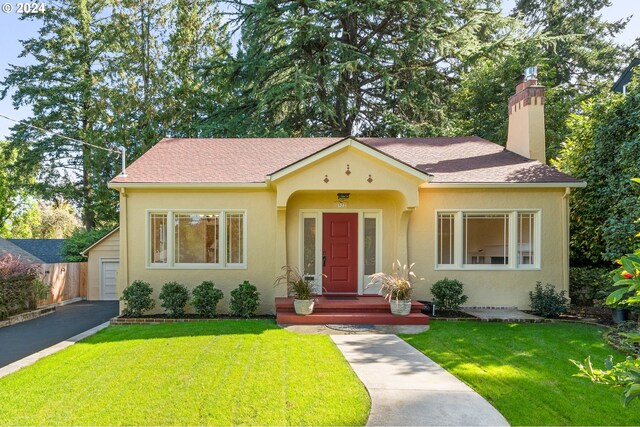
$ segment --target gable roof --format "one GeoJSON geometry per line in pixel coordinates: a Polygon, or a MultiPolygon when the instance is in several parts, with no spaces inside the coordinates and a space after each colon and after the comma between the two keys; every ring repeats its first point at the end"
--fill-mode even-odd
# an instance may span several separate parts
{"type": "MultiPolygon", "coordinates": [[[[268,176],[343,140],[340,136],[332,138],[237,138],[208,139],[164,138],[127,168],[127,176],[117,176],[109,183],[110,187],[159,185],[163,186],[204,185],[247,185],[264,186],[268,176]]],[[[433,177],[432,184],[558,184],[569,186],[582,186],[580,181],[535,160],[531,160],[509,151],[499,145],[478,137],[465,137],[411,138],[353,138],[394,159],[433,177]]]]}
{"type": "Polygon", "coordinates": [[[119,226],[118,226],[106,234],[101,238],[88,247],[79,253],[83,256],[87,256],[88,252],[93,248],[98,245],[102,242],[107,239],[119,230],[119,226]]]}
{"type": "Polygon", "coordinates": [[[617,80],[612,87],[611,91],[622,93],[623,91],[623,87],[631,81],[633,76],[632,69],[640,64],[640,58],[634,58],[617,80]]]}
{"type": "Polygon", "coordinates": [[[309,164],[316,162],[324,157],[348,147],[353,147],[361,152],[371,155],[398,169],[423,181],[429,181],[433,178],[431,175],[383,152],[352,137],[346,137],[333,144],[318,151],[313,154],[284,167],[268,175],[269,180],[275,180],[309,164]]]}
{"type": "Polygon", "coordinates": [[[0,238],[0,255],[3,256],[6,254],[10,254],[15,257],[19,257],[23,261],[30,263],[43,263],[45,262],[32,254],[24,250],[10,241],[4,238],[0,238]]]}
{"type": "Polygon", "coordinates": [[[60,263],[65,262],[62,252],[62,246],[64,242],[64,239],[7,239],[12,243],[32,255],[38,258],[45,263],[60,263]]]}

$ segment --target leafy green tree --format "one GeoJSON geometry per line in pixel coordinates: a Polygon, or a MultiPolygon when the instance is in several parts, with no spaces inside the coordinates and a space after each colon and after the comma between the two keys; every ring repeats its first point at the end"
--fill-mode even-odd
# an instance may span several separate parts
{"type": "Polygon", "coordinates": [[[624,254],[633,252],[638,245],[638,241],[634,237],[640,230],[640,225],[637,220],[640,215],[640,190],[630,181],[640,171],[640,159],[637,154],[640,137],[640,89],[637,85],[631,85],[627,97],[606,91],[592,100],[582,104],[583,115],[573,114],[568,121],[569,135],[556,164],[563,171],[588,183],[587,188],[574,190],[571,200],[571,261],[578,264],[597,263],[618,258],[624,254]]]}
{"type": "Polygon", "coordinates": [[[238,9],[242,35],[235,68],[231,71],[238,93],[223,120],[238,123],[237,134],[284,135],[342,135],[359,134],[385,136],[445,135],[453,133],[450,101],[460,70],[504,45],[511,44],[522,34],[516,30],[517,21],[497,14],[497,2],[466,0],[379,0],[330,2],[326,1],[284,1],[262,0],[246,3],[238,0],[233,2],[238,9]]]}
{"type": "Polygon", "coordinates": [[[88,259],[80,254],[80,253],[102,238],[113,229],[107,228],[95,228],[90,230],[80,229],[77,230],[68,238],[63,242],[62,252],[67,262],[82,262],[88,259]]]}
{"type": "Polygon", "coordinates": [[[25,187],[34,181],[32,175],[23,175],[16,172],[15,167],[17,160],[17,150],[9,147],[8,141],[0,141],[0,230],[6,230],[9,221],[24,205],[26,193],[25,187]]]}

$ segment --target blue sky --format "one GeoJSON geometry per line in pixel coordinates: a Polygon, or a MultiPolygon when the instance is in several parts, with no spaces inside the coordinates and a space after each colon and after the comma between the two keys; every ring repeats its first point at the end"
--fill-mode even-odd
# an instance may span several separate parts
{"type": "MultiPolygon", "coordinates": [[[[6,75],[9,64],[22,65],[29,62],[30,58],[18,58],[21,51],[21,41],[36,36],[39,26],[37,22],[29,20],[19,20],[19,16],[15,10],[18,0],[3,0],[3,4],[7,3],[13,6],[14,11],[10,13],[0,12],[0,31],[2,35],[0,39],[0,79],[3,79],[6,75]]],[[[612,0],[612,6],[603,11],[603,16],[608,20],[616,20],[635,13],[623,34],[620,41],[630,45],[640,34],[640,12],[638,0],[612,0]]],[[[28,117],[31,111],[29,107],[22,107],[18,110],[14,109],[9,96],[5,99],[0,101],[0,114],[17,119],[22,119],[28,117]]],[[[0,117],[0,138],[8,137],[9,133],[9,128],[14,124],[0,117]]],[[[505,0],[505,11],[512,8],[515,0],[505,0]]]]}

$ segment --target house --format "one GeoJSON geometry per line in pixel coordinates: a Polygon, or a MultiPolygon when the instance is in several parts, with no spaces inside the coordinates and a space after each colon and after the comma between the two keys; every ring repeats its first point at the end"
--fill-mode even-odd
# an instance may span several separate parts
{"type": "Polygon", "coordinates": [[[63,239],[7,239],[7,240],[38,259],[43,263],[61,263],[65,262],[62,251],[62,247],[65,240],[63,239]]]}
{"type": "Polygon", "coordinates": [[[286,289],[272,286],[283,265],[297,266],[322,295],[373,295],[378,290],[367,287],[369,274],[390,270],[394,261],[414,263],[417,276],[425,279],[414,284],[416,299],[430,299],[430,285],[445,277],[462,280],[469,306],[529,306],[528,294],[538,280],[568,291],[569,251],[569,190],[586,184],[545,165],[544,112],[544,88],[534,79],[520,82],[509,102],[509,136],[506,148],[478,137],[416,138],[327,137],[323,138],[163,139],[108,184],[120,192],[120,264],[117,287],[118,294],[135,279],[151,283],[156,298],[164,282],[177,281],[192,287],[205,280],[213,280],[226,295],[246,279],[260,288],[262,313],[274,313],[275,298],[286,295],[286,289]]]}
{"type": "Polygon", "coordinates": [[[13,243],[9,239],[5,239],[0,237],[0,257],[4,257],[6,254],[10,254],[13,257],[19,258],[21,261],[32,264],[42,264],[44,261],[13,243]]]}
{"type": "Polygon", "coordinates": [[[119,267],[119,227],[117,227],[80,253],[88,258],[87,265],[87,300],[118,300],[119,298],[116,289],[116,274],[119,267]]]}
{"type": "Polygon", "coordinates": [[[634,58],[620,76],[614,84],[611,90],[619,93],[626,94],[628,85],[632,80],[634,73],[634,68],[640,65],[640,58],[634,58]]]}

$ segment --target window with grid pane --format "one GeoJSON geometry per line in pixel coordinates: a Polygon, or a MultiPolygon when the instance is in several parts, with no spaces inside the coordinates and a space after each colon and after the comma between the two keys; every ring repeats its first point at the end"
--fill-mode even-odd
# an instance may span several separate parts
{"type": "Polygon", "coordinates": [[[535,236],[534,232],[535,222],[535,213],[518,213],[518,264],[523,265],[535,265],[535,236]]]}
{"type": "Polygon", "coordinates": [[[438,216],[437,232],[438,234],[437,238],[438,250],[438,259],[437,263],[440,265],[450,265],[454,264],[455,238],[454,221],[455,213],[440,213],[438,216]]]}

